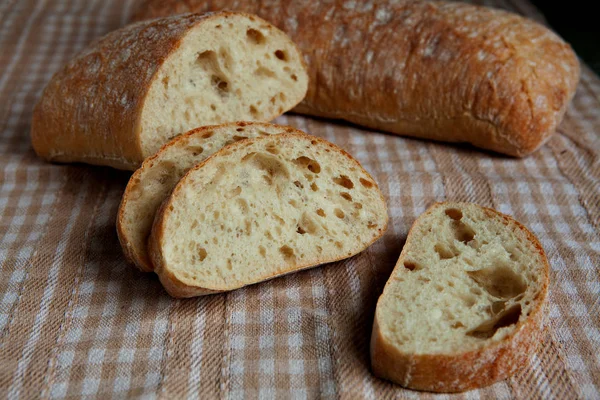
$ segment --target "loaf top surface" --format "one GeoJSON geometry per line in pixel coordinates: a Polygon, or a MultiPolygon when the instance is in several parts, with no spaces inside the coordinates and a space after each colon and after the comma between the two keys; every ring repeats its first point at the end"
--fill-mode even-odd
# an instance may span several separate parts
{"type": "Polygon", "coordinates": [[[537,239],[523,226],[511,218],[493,210],[466,203],[446,203],[435,204],[415,222],[396,266],[378,303],[375,320],[383,339],[403,354],[424,355],[458,355],[510,341],[517,332],[537,328],[532,321],[537,322],[547,297],[549,274],[548,260],[537,239]]]}
{"type": "Polygon", "coordinates": [[[576,88],[579,78],[579,63],[570,46],[554,33],[540,24],[515,14],[495,9],[460,3],[433,1],[335,1],[309,4],[302,1],[269,0],[242,2],[227,0],[207,2],[196,0],[148,0],[136,17],[140,19],[186,11],[231,8],[257,13],[287,32],[303,51],[310,71],[311,84],[306,99],[296,110],[305,113],[344,119],[374,128],[443,140],[463,141],[512,155],[523,156],[537,149],[557,127],[576,88]]]}
{"type": "Polygon", "coordinates": [[[305,95],[308,84],[307,72],[300,52],[287,35],[264,20],[249,14],[223,11],[214,13],[178,15],[131,24],[100,38],[72,60],[51,79],[35,109],[32,122],[32,143],[37,153],[46,159],[63,162],[78,161],[112,166],[125,169],[134,169],[173,137],[198,126],[242,120],[270,120],[295,106],[305,95]]]}

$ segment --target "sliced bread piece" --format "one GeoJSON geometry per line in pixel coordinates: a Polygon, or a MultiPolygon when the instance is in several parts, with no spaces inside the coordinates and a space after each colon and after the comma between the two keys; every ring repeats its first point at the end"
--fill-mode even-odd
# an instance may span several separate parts
{"type": "Polygon", "coordinates": [[[163,147],[153,156],[146,159],[142,165],[131,177],[125,190],[119,209],[117,220],[117,233],[125,255],[130,261],[142,271],[150,272],[154,269],[147,253],[147,242],[156,212],[161,204],[168,196],[182,176],[191,168],[200,163],[225,146],[240,140],[266,135],[296,132],[302,132],[287,126],[256,122],[236,122],[215,126],[208,126],[196,129],[177,137],[163,147]]]}
{"type": "Polygon", "coordinates": [[[180,181],[157,213],[149,240],[149,250],[155,270],[168,293],[176,297],[189,297],[231,290],[295,271],[346,258],[361,252],[384,233],[388,219],[385,201],[376,183],[357,161],[340,148],[317,137],[295,133],[254,138],[237,142],[226,147],[189,171],[180,181]]]}
{"type": "Polygon", "coordinates": [[[436,204],[418,218],[411,229],[397,264],[378,301],[371,340],[371,356],[373,371],[376,375],[412,389],[440,392],[457,392],[485,386],[506,378],[525,363],[539,342],[549,281],[549,266],[544,252],[536,237],[517,221],[494,210],[472,204],[447,202],[436,204]]]}
{"type": "Polygon", "coordinates": [[[74,59],[51,79],[35,109],[32,122],[32,144],[37,154],[50,161],[67,162],[83,162],[133,170],[174,136],[200,126],[243,120],[268,121],[290,109],[304,98],[308,85],[308,76],[300,52],[287,35],[259,17],[241,13],[219,12],[206,14],[187,14],[133,24],[108,34],[94,43],[74,59]]]}

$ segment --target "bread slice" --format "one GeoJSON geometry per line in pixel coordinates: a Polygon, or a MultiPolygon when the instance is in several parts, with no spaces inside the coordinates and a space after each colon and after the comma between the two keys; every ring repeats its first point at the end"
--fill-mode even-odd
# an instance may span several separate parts
{"type": "Polygon", "coordinates": [[[485,386],[507,377],[526,362],[528,356],[534,351],[539,340],[549,281],[549,266],[544,252],[536,237],[517,221],[494,210],[473,204],[448,202],[435,204],[414,222],[395,268],[377,304],[371,342],[371,356],[373,371],[376,375],[412,389],[440,392],[457,392],[485,386]]]}
{"type": "Polygon", "coordinates": [[[292,108],[304,98],[308,85],[308,77],[302,57],[294,43],[281,31],[258,17],[241,13],[219,12],[206,14],[188,14],[137,23],[110,33],[93,44],[51,79],[35,109],[32,122],[32,144],[37,154],[48,160],[62,162],[83,162],[133,170],[173,137],[196,127],[242,120],[268,121],[292,108]]]}
{"type": "Polygon", "coordinates": [[[155,214],[162,202],[166,199],[182,176],[191,168],[200,163],[225,146],[240,140],[266,135],[296,132],[302,133],[292,127],[258,122],[236,122],[215,126],[208,126],[196,129],[177,137],[163,147],[153,156],[146,159],[142,165],[131,177],[125,190],[119,209],[117,220],[117,230],[120,243],[127,258],[142,271],[150,272],[154,269],[147,253],[147,244],[155,214]]]}
{"type": "Polygon", "coordinates": [[[388,219],[385,201],[375,181],[350,155],[334,145],[314,136],[296,133],[251,138],[229,145],[189,171],[180,181],[157,213],[149,241],[150,256],[156,271],[168,293],[176,297],[189,297],[231,290],[295,271],[346,258],[361,252],[384,233],[388,219]]]}

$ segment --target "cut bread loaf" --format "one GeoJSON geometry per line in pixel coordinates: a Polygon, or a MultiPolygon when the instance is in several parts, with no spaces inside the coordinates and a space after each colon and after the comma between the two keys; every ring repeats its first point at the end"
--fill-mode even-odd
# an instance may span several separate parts
{"type": "Polygon", "coordinates": [[[350,155],[334,145],[316,137],[298,133],[285,134],[243,140],[227,146],[187,173],[180,181],[157,213],[149,241],[149,250],[154,268],[166,290],[174,297],[189,297],[230,290],[295,271],[346,258],[359,253],[383,234],[387,226],[387,210],[384,199],[375,181],[350,155]]]}
{"type": "Polygon", "coordinates": [[[119,239],[125,255],[136,267],[145,272],[150,272],[154,269],[147,253],[147,242],[156,212],[161,204],[169,195],[177,183],[189,169],[200,163],[225,146],[240,140],[266,135],[297,132],[302,133],[291,127],[259,122],[237,122],[214,126],[208,126],[196,129],[177,137],[163,147],[153,156],[146,159],[141,166],[131,177],[125,190],[119,209],[117,220],[117,230],[119,239]]]}
{"type": "Polygon", "coordinates": [[[440,392],[457,392],[485,386],[507,377],[524,364],[539,342],[549,281],[549,266],[544,251],[535,236],[515,220],[494,210],[467,203],[448,203],[436,204],[418,218],[411,229],[397,264],[378,302],[371,340],[371,357],[373,370],[376,375],[412,389],[440,392]]]}
{"type": "Polygon", "coordinates": [[[579,61],[568,44],[547,28],[535,22],[508,12],[458,2],[371,0],[360,1],[252,0],[242,2],[235,0],[146,0],[135,18],[140,19],[191,11],[205,11],[231,8],[257,14],[285,31],[299,45],[309,67],[310,85],[306,98],[294,111],[318,116],[341,119],[372,128],[404,135],[451,142],[464,142],[509,155],[524,156],[539,148],[558,126],[575,91],[579,78],[579,61]]]}
{"type": "Polygon", "coordinates": [[[243,120],[268,121],[295,106],[306,94],[308,77],[302,57],[295,45],[284,33],[258,17],[240,13],[220,12],[212,14],[193,14],[153,20],[130,25],[103,37],[74,59],[51,79],[35,109],[32,122],[32,144],[37,154],[48,160],[62,162],[83,162],[133,170],[174,136],[200,126],[243,120]]]}

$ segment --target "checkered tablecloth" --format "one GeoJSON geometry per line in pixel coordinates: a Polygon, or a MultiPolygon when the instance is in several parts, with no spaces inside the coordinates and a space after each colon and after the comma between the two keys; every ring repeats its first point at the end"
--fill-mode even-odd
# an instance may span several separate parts
{"type": "MultiPolygon", "coordinates": [[[[600,161],[600,80],[585,65],[578,92],[558,132],[543,149],[523,160],[507,158],[466,148],[373,133],[357,127],[290,115],[277,119],[336,143],[351,153],[374,175],[387,199],[391,218],[387,234],[369,249],[352,258],[228,293],[187,300],[174,300],[165,293],[155,276],[142,274],[125,264],[115,232],[116,209],[130,174],[110,169],[80,165],[51,165],[37,158],[30,146],[29,133],[31,111],[45,83],[62,64],[93,39],[126,23],[136,6],[135,1],[105,0],[2,0],[0,10],[0,397],[17,398],[111,397],[208,398],[396,398],[435,397],[403,389],[374,377],[370,372],[368,347],[375,304],[400,252],[411,224],[430,204],[444,199],[472,201],[512,215],[538,235],[551,263],[549,321],[542,346],[518,375],[484,389],[460,394],[456,398],[600,398],[600,161]]],[[[499,0],[485,3],[508,9],[539,19],[543,17],[525,0],[499,0]]]]}

